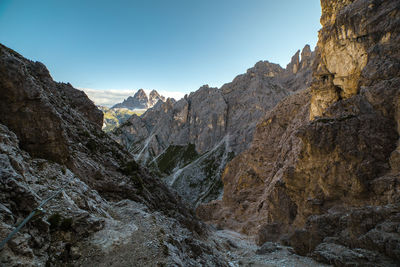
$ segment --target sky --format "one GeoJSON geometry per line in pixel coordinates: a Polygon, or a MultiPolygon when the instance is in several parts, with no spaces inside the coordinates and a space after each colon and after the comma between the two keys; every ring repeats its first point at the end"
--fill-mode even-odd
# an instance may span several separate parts
{"type": "Polygon", "coordinates": [[[18,52],[27,58],[44,63],[48,68],[54,80],[71,83],[76,88],[85,89],[89,97],[103,99],[103,103],[125,98],[140,88],[148,90],[155,89],[165,95],[177,98],[196,90],[204,84],[215,87],[219,87],[245,71],[261,60],[267,60],[285,67],[297,50],[303,48],[306,43],[315,48],[320,27],[319,18],[321,13],[319,0],[140,0],[0,0],[0,42],[18,52]]]}

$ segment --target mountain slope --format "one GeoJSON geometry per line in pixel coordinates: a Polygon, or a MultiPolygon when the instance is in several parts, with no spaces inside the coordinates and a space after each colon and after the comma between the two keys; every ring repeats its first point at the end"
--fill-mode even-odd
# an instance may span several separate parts
{"type": "Polygon", "coordinates": [[[121,125],[129,119],[129,117],[135,114],[139,116],[144,113],[144,110],[132,110],[125,108],[110,108],[112,109],[102,106],[98,106],[99,109],[103,112],[104,116],[103,124],[102,129],[106,132],[110,132],[116,128],[121,125]]]}
{"type": "Polygon", "coordinates": [[[0,252],[1,263],[6,266],[83,265],[103,265],[111,259],[117,259],[122,266],[134,262],[140,265],[216,265],[227,266],[221,254],[211,254],[212,248],[203,241],[207,236],[207,228],[161,183],[135,162],[131,155],[101,130],[103,115],[84,93],[67,84],[54,82],[45,66],[38,62],[29,61],[7,47],[0,45],[0,157],[0,239],[4,239],[14,228],[20,222],[45,199],[62,189],[60,193],[45,206],[45,210],[33,218],[0,252]]]}
{"type": "Polygon", "coordinates": [[[288,97],[267,114],[257,127],[251,147],[228,163],[223,175],[224,193],[222,200],[209,203],[198,208],[197,213],[204,220],[257,237],[259,245],[270,240],[292,245],[297,253],[312,256],[321,261],[340,266],[349,265],[396,266],[400,259],[400,236],[397,230],[400,226],[399,169],[399,118],[400,82],[399,45],[400,1],[372,1],[362,0],[333,2],[323,0],[322,5],[321,29],[316,51],[311,88],[288,97]]]}
{"type": "Polygon", "coordinates": [[[169,99],[164,103],[159,103],[140,117],[134,115],[123,125],[114,132],[114,139],[133,153],[136,159],[147,165],[151,166],[153,170],[163,176],[179,177],[180,185],[174,183],[170,184],[180,193],[188,196],[187,192],[192,192],[191,197],[185,199],[194,205],[211,199],[199,197],[209,191],[213,191],[213,198],[221,195],[222,189],[220,177],[227,161],[222,159],[220,155],[230,155],[238,153],[247,148],[251,141],[257,121],[283,98],[293,92],[306,87],[311,80],[311,72],[310,67],[313,60],[313,54],[307,44],[303,49],[301,62],[299,58],[300,51],[298,51],[286,69],[282,69],[279,65],[263,61],[258,62],[253,68],[248,69],[246,73],[238,76],[230,83],[223,85],[220,89],[204,86],[177,102],[169,99]],[[183,157],[176,165],[170,167],[168,172],[164,172],[157,166],[158,158],[168,151],[169,146],[182,146],[186,147],[194,144],[195,152],[201,155],[206,153],[217,160],[211,162],[197,160],[190,166],[198,169],[197,176],[187,168],[183,172],[181,162],[187,162],[183,157]],[[196,189],[195,183],[209,186],[196,189]],[[219,155],[212,155],[213,151],[219,155]],[[208,171],[212,169],[216,171],[208,171]]]}

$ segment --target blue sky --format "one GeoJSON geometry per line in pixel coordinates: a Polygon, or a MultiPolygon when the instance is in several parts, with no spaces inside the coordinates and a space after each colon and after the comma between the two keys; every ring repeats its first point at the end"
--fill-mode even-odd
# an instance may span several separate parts
{"type": "Polygon", "coordinates": [[[43,62],[49,69],[55,81],[69,82],[76,87],[103,90],[132,90],[140,88],[186,93],[197,90],[203,84],[219,87],[245,71],[260,60],[266,60],[286,66],[293,54],[307,43],[314,47],[316,43],[319,28],[320,6],[319,0],[191,0],[151,0],[133,1],[113,0],[106,1],[64,0],[0,0],[0,42],[13,49],[30,59],[43,62]]]}

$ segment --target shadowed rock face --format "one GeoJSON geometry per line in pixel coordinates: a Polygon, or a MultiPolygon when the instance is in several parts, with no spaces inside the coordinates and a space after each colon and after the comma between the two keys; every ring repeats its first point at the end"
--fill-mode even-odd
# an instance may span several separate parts
{"type": "Polygon", "coordinates": [[[106,264],[105,260],[126,256],[127,259],[117,261],[123,265],[135,262],[143,266],[154,266],[158,264],[208,265],[225,266],[219,255],[211,255],[212,248],[198,238],[206,238],[206,228],[169,190],[165,185],[136,163],[131,155],[101,130],[102,114],[84,94],[70,85],[54,82],[43,64],[28,60],[0,44],[0,240],[4,239],[14,228],[21,221],[46,198],[63,188],[63,192],[46,205],[45,212],[34,217],[0,252],[0,263],[5,266],[81,265],[86,266],[106,264]],[[149,242],[149,247],[143,244],[149,242]]]}
{"type": "Polygon", "coordinates": [[[58,83],[53,81],[46,67],[42,64],[38,62],[32,62],[27,60],[3,46],[1,46],[0,63],[0,93],[2,96],[2,103],[0,107],[1,116],[0,122],[7,125],[12,130],[17,133],[20,138],[20,146],[29,152],[36,156],[44,157],[62,163],[69,161],[70,154],[67,129],[73,118],[72,112],[79,114],[77,117],[80,121],[84,119],[95,128],[101,127],[103,115],[87,97],[83,92],[75,89],[70,84],[58,83]],[[73,106],[73,109],[68,107],[73,106]]]}
{"type": "Polygon", "coordinates": [[[140,117],[132,116],[127,122],[114,132],[114,139],[132,152],[139,161],[150,166],[162,176],[168,176],[167,180],[186,200],[195,205],[217,198],[222,192],[220,177],[227,161],[231,159],[233,154],[237,154],[248,147],[253,137],[254,130],[259,119],[263,117],[266,111],[275,106],[280,100],[298,90],[304,89],[311,81],[311,66],[314,56],[307,44],[303,49],[301,61],[299,58],[300,50],[293,58],[287,69],[282,69],[279,65],[264,61],[258,62],[244,74],[237,76],[232,82],[225,84],[219,89],[205,86],[176,102],[170,98],[164,103],[159,103],[140,117]],[[198,158],[190,166],[186,159],[175,160],[176,165],[169,168],[170,172],[163,172],[163,167],[158,167],[158,159],[164,157],[170,146],[183,146],[194,145],[196,152],[200,155],[209,155],[198,158]],[[214,158],[213,163],[207,158],[214,158]]]}
{"type": "MultiPolygon", "coordinates": [[[[400,1],[360,1],[322,1],[322,29],[319,34],[311,88],[288,97],[276,106],[257,126],[251,147],[232,160],[227,166],[223,174],[224,194],[221,201],[215,201],[198,207],[197,212],[200,217],[215,224],[256,236],[259,243],[279,240],[294,247],[297,253],[304,254],[310,253],[318,259],[335,265],[363,264],[367,258],[377,266],[384,266],[400,261],[400,236],[396,229],[400,228],[399,197],[399,115],[400,83],[399,45],[400,1]]],[[[298,65],[296,56],[289,65],[294,70],[298,65]]]]}

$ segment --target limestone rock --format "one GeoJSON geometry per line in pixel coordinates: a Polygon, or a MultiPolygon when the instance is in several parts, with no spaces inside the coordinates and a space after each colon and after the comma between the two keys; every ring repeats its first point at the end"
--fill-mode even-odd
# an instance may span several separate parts
{"type": "Polygon", "coordinates": [[[149,101],[147,107],[150,108],[152,107],[159,101],[165,102],[165,97],[160,95],[156,90],[152,90],[149,94],[149,101]]]}
{"type": "Polygon", "coordinates": [[[121,103],[115,104],[111,109],[124,108],[132,110],[139,109],[144,109],[144,110],[152,107],[159,101],[165,102],[165,97],[160,95],[156,90],[152,90],[149,94],[149,97],[143,89],[139,89],[134,95],[134,97],[130,96],[121,103]]]}
{"type": "MultiPolygon", "coordinates": [[[[340,265],[350,263],[363,264],[370,260],[376,267],[399,262],[398,233],[395,229],[399,227],[398,195],[400,176],[398,165],[399,136],[398,119],[400,92],[399,37],[400,1],[379,1],[357,0],[353,1],[322,1],[322,22],[313,70],[313,81],[310,89],[290,95],[269,112],[257,126],[251,147],[234,158],[227,166],[222,177],[224,188],[223,199],[198,206],[197,215],[221,228],[227,227],[256,237],[259,244],[269,241],[280,241],[294,247],[296,252],[303,255],[310,253],[315,257],[328,263],[340,265]]],[[[298,66],[295,57],[292,66],[298,66]]]]}
{"type": "Polygon", "coordinates": [[[299,54],[300,56],[300,51],[299,49],[291,59],[291,62],[287,65],[286,69],[291,72],[295,74],[299,69],[300,65],[299,54]]]}
{"type": "Polygon", "coordinates": [[[321,23],[323,27],[319,34],[318,46],[313,75],[312,94],[310,118],[321,116],[324,110],[333,103],[339,100],[349,98],[359,93],[361,86],[382,79],[397,77],[399,69],[397,56],[396,41],[398,34],[398,19],[399,5],[398,1],[341,1],[337,3],[331,3],[331,1],[321,1],[322,11],[321,23]]]}

